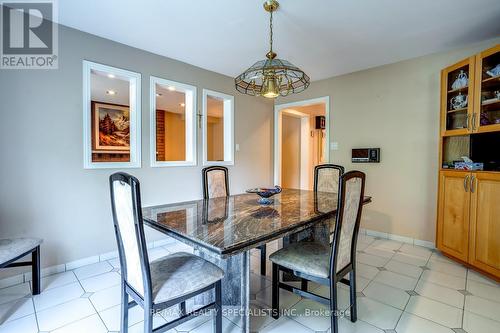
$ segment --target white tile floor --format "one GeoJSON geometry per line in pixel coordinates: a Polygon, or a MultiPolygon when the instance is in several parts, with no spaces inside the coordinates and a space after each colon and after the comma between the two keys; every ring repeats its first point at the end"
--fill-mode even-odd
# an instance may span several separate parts
{"type": "MultiPolygon", "coordinates": [[[[448,332],[463,333],[500,332],[500,285],[426,248],[360,235],[358,243],[358,322],[352,323],[346,318],[340,318],[339,332],[420,333],[448,332]]],[[[41,295],[31,297],[31,285],[26,283],[0,289],[0,333],[36,333],[40,332],[71,333],[87,332],[102,333],[119,331],[120,279],[117,259],[106,261],[43,278],[41,295]]],[[[252,332],[330,332],[330,319],[321,313],[325,306],[281,290],[281,308],[290,310],[288,315],[275,320],[268,316],[255,316],[251,318],[252,332]]],[[[271,301],[271,266],[268,261],[268,276],[260,277],[259,252],[252,252],[251,294],[253,310],[269,309],[271,301]]],[[[212,331],[212,317],[204,316],[185,323],[172,332],[191,332],[196,333],[212,331]]],[[[154,259],[172,252],[187,249],[181,244],[170,243],[166,246],[150,250],[150,257],[154,259]]],[[[130,313],[130,333],[142,332],[142,310],[136,306],[130,313]]],[[[223,323],[223,333],[241,332],[239,318],[226,313],[223,323]]],[[[345,309],[350,304],[347,286],[339,284],[339,306],[345,309]]],[[[311,284],[311,288],[318,294],[328,296],[328,288],[311,284]]],[[[155,318],[155,326],[165,323],[167,319],[160,315],[155,318]]],[[[268,246],[269,253],[277,248],[277,242],[268,246]]]]}

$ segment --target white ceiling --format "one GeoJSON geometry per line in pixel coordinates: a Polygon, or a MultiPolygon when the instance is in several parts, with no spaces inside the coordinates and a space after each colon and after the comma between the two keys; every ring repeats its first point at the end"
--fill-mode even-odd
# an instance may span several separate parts
{"type": "Polygon", "coordinates": [[[107,73],[100,71],[92,70],[91,79],[91,100],[94,101],[107,103],[114,104],[125,105],[129,106],[129,79],[120,77],[109,78],[107,73]],[[107,91],[113,91],[116,93],[113,95],[107,94],[107,91]]]}
{"type": "MultiPolygon", "coordinates": [[[[275,15],[275,50],[281,58],[288,60],[305,70],[313,80],[317,80],[462,46],[466,44],[500,36],[500,0],[280,0],[281,7],[275,15]]],[[[213,0],[207,1],[151,0],[60,0],[59,5],[59,22],[74,28],[230,76],[236,76],[265,55],[268,50],[268,15],[262,8],[263,0],[213,0]]]]}

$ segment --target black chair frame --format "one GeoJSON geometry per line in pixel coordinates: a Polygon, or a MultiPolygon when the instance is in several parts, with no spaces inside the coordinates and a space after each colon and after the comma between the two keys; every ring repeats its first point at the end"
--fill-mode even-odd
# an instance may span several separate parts
{"type": "MultiPolygon", "coordinates": [[[[221,166],[210,166],[202,169],[202,178],[203,194],[205,200],[210,199],[208,191],[208,173],[211,171],[220,170],[224,172],[225,176],[226,196],[229,196],[229,185],[228,168],[221,166]]],[[[266,276],[266,264],[267,254],[266,243],[257,247],[260,251],[260,265],[261,275],[266,276]]]]}
{"type": "Polygon", "coordinates": [[[144,231],[141,207],[140,185],[138,179],[125,173],[118,172],[110,176],[110,186],[113,218],[118,248],[121,270],[122,301],[121,314],[121,332],[124,333],[128,332],[128,310],[137,305],[141,306],[145,312],[144,325],[144,333],[152,332],[157,333],[165,332],[195,317],[203,314],[207,311],[213,309],[216,311],[215,326],[215,331],[218,333],[222,332],[222,289],[220,280],[204,288],[183,296],[161,303],[153,303],[152,294],[152,286],[147,249],[144,231]],[[127,272],[123,242],[120,234],[115,205],[113,184],[116,180],[131,185],[133,207],[134,221],[139,247],[139,255],[142,274],[142,278],[144,282],[144,297],[133,288],[126,280],[127,272]],[[160,326],[153,330],[153,315],[157,312],[175,305],[180,305],[180,317],[160,326]],[[215,290],[215,301],[189,313],[186,313],[186,300],[210,290],[215,290]],[[133,301],[128,301],[129,295],[133,301]]]}
{"type": "Polygon", "coordinates": [[[344,283],[350,287],[350,318],[352,322],[357,322],[356,281],[356,247],[362,210],[365,184],[365,174],[358,171],[350,171],[341,177],[339,183],[339,191],[338,196],[339,208],[337,214],[333,243],[331,247],[330,264],[330,278],[321,278],[309,275],[305,272],[295,271],[273,263],[272,284],[272,316],[275,320],[279,318],[279,288],[283,289],[296,294],[302,297],[308,298],[326,305],[330,307],[331,325],[331,329],[332,333],[338,333],[338,318],[337,291],[336,287],[337,283],[344,283]],[[354,178],[362,178],[361,191],[361,196],[351,244],[351,263],[336,273],[337,257],[345,204],[345,185],[348,180],[354,178]],[[330,287],[330,299],[308,291],[304,288],[304,280],[313,282],[330,287]],[[280,271],[293,274],[297,277],[302,279],[301,288],[299,289],[291,285],[285,284],[279,280],[280,271]],[[349,273],[349,281],[344,277],[349,273]]]}
{"type": "Polygon", "coordinates": [[[32,295],[39,295],[41,291],[41,274],[40,269],[41,271],[40,260],[40,247],[39,245],[34,248],[8,261],[1,264],[0,268],[7,268],[18,267],[31,266],[32,270],[32,295]],[[15,262],[18,260],[31,254],[31,261],[15,262]]]}

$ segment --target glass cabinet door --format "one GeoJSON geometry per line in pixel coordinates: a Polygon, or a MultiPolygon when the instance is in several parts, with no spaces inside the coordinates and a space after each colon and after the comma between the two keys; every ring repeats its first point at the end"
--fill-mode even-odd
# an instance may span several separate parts
{"type": "Polygon", "coordinates": [[[500,131],[500,45],[498,45],[481,53],[477,56],[476,67],[476,86],[475,111],[473,125],[473,131],[482,132],[500,131]]]}
{"type": "Polygon", "coordinates": [[[442,112],[442,132],[447,135],[456,135],[468,133],[471,130],[473,109],[473,92],[474,68],[475,64],[474,57],[471,57],[447,68],[442,71],[442,102],[441,106],[442,112]]]}

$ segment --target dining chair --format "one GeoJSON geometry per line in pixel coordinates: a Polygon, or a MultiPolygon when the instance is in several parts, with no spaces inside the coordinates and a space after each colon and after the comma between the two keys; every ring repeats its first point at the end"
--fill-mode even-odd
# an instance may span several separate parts
{"type": "MultiPolygon", "coordinates": [[[[221,166],[210,166],[202,169],[202,176],[204,199],[207,199],[219,197],[229,196],[229,185],[228,168],[221,166]]],[[[266,275],[266,261],[267,257],[266,244],[257,247],[260,251],[260,263],[261,275],[266,275]]]]}
{"type": "Polygon", "coordinates": [[[338,191],[339,179],[344,174],[345,170],[343,166],[332,164],[323,164],[315,166],[314,171],[314,191],[317,192],[317,191],[335,193],[338,191]]]}
{"type": "Polygon", "coordinates": [[[365,182],[365,174],[359,171],[350,171],[340,177],[338,195],[338,204],[333,243],[327,244],[311,241],[292,243],[269,256],[272,263],[272,318],[279,319],[279,289],[281,288],[307,298],[317,301],[330,307],[331,325],[332,333],[338,333],[338,321],[339,311],[337,303],[337,282],[349,285],[350,289],[350,318],[353,323],[357,320],[356,285],[356,245],[362,210],[365,182]],[[329,286],[331,297],[327,298],[284,283],[279,280],[280,271],[292,274],[302,279],[329,286]],[[349,273],[349,279],[344,278],[349,273]]]}
{"type": "Polygon", "coordinates": [[[8,238],[6,239],[0,239],[0,268],[6,268],[26,266],[31,266],[32,276],[32,294],[36,295],[40,294],[41,286],[40,261],[40,246],[43,240],[38,238],[8,238]],[[18,262],[18,260],[31,254],[31,261],[18,262]]]}
{"type": "Polygon", "coordinates": [[[121,269],[121,293],[122,297],[121,318],[121,333],[128,332],[128,312],[130,308],[139,305],[144,309],[144,333],[153,332],[158,333],[167,331],[213,308],[217,314],[214,323],[215,332],[222,332],[222,309],[221,280],[224,275],[224,271],[212,263],[190,253],[180,252],[170,254],[149,263],[148,255],[144,231],[141,207],[140,185],[138,179],[128,174],[119,172],[110,176],[110,188],[113,218],[121,269]],[[165,324],[153,330],[153,314],[175,305],[180,305],[180,317],[165,324]],[[186,313],[186,300],[210,290],[215,290],[215,301],[191,312],[186,313]],[[132,299],[129,303],[129,295],[132,299]]]}

